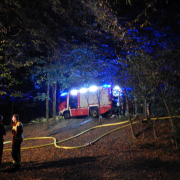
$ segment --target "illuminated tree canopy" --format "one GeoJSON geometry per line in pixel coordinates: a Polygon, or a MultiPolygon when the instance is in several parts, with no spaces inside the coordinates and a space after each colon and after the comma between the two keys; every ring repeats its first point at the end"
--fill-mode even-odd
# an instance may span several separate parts
{"type": "MultiPolygon", "coordinates": [[[[100,84],[104,82],[122,84],[122,79],[129,86],[135,85],[137,90],[142,93],[143,88],[149,89],[149,93],[153,89],[159,90],[161,84],[167,85],[166,88],[174,89],[179,92],[179,86],[176,81],[179,77],[179,57],[180,23],[179,4],[177,0],[172,1],[164,0],[159,1],[155,0],[148,1],[132,0],[121,0],[123,1],[111,0],[72,0],[68,1],[64,0],[31,1],[25,0],[4,0],[0,2],[0,16],[1,20],[0,27],[0,75],[1,79],[0,92],[0,98],[10,102],[15,99],[23,101],[32,99],[34,96],[46,93],[46,84],[50,82],[50,86],[57,82],[59,90],[73,86],[87,86],[92,83],[100,84]],[[139,75],[139,81],[136,79],[139,75]],[[168,73],[168,77],[164,74],[168,73]]],[[[170,91],[167,91],[166,97],[170,91]]]]}

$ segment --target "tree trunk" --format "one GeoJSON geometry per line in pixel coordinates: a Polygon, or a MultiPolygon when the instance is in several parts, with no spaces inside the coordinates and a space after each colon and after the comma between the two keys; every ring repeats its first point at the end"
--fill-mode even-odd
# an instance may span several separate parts
{"type": "Polygon", "coordinates": [[[46,104],[46,129],[49,129],[49,83],[47,83],[47,91],[46,104]]]}
{"type": "Polygon", "coordinates": [[[165,98],[162,98],[168,112],[169,118],[170,116],[170,121],[172,128],[173,129],[174,129],[174,125],[171,113],[168,106],[166,101],[165,98]]]}
{"type": "Polygon", "coordinates": [[[129,123],[130,125],[132,137],[134,139],[136,139],[136,136],[135,136],[133,128],[130,114],[129,109],[128,98],[125,85],[124,86],[124,91],[126,99],[127,110],[129,123]]]}
{"type": "Polygon", "coordinates": [[[145,98],[145,114],[146,120],[148,120],[147,109],[147,100],[145,98]]]}
{"type": "Polygon", "coordinates": [[[99,124],[102,124],[100,116],[100,106],[99,104],[98,110],[98,114],[99,118],[98,116],[99,124]]]}
{"type": "MultiPolygon", "coordinates": [[[[168,114],[170,118],[171,127],[172,133],[174,133],[174,125],[172,116],[170,110],[168,106],[165,98],[163,96],[162,98],[168,112],[168,114]]],[[[171,140],[174,146],[175,144],[176,148],[177,149],[178,149],[177,140],[175,135],[173,134],[172,134],[171,139],[171,140]]]]}
{"type": "Polygon", "coordinates": [[[100,117],[100,96],[101,98],[100,94],[101,96],[100,90],[97,91],[98,103],[98,120],[100,125],[102,123],[100,117]]]}
{"type": "Polygon", "coordinates": [[[56,122],[56,93],[57,85],[55,82],[53,85],[53,123],[55,126],[56,122]]]}
{"type": "MultiPolygon", "coordinates": [[[[153,92],[153,100],[152,107],[151,111],[152,109],[152,115],[154,119],[155,109],[155,94],[153,92]]],[[[155,128],[155,120],[153,120],[153,126],[154,138],[157,139],[155,128]]]]}
{"type": "Polygon", "coordinates": [[[134,112],[136,116],[137,114],[137,100],[135,95],[134,97],[135,102],[134,105],[134,112]]]}

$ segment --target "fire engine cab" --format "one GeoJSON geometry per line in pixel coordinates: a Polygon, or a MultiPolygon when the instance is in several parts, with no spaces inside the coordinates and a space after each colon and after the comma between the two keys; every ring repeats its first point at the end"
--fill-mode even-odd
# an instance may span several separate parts
{"type": "Polygon", "coordinates": [[[112,112],[112,109],[115,108],[119,107],[120,96],[121,90],[117,85],[113,88],[111,88],[111,85],[105,85],[103,86],[94,86],[87,88],[83,88],[79,90],[73,90],[67,93],[63,93],[60,95],[59,114],[59,115],[65,117],[63,118],[68,119],[72,117],[83,116],[88,115],[94,118],[99,116],[99,111],[102,116],[110,116],[112,112]]]}

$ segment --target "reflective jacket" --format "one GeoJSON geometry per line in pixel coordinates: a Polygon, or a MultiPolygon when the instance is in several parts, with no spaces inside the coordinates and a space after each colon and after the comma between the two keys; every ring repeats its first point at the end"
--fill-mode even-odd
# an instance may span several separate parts
{"type": "Polygon", "coordinates": [[[22,136],[23,130],[23,126],[21,122],[20,121],[16,121],[18,122],[12,124],[12,140],[13,144],[15,142],[20,142],[21,143],[23,139],[23,134],[22,136]]]}

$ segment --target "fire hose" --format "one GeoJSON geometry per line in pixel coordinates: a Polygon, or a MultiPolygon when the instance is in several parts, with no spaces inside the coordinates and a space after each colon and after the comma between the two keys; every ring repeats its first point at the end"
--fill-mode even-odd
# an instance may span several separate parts
{"type": "MultiPolygon", "coordinates": [[[[42,137],[28,138],[24,138],[23,141],[29,140],[44,139],[52,139],[55,141],[52,143],[42,145],[27,147],[22,147],[21,149],[23,150],[37,148],[53,145],[57,148],[66,149],[73,149],[85,147],[93,144],[98,141],[98,140],[111,133],[118,130],[126,127],[129,126],[129,122],[130,121],[126,121],[117,123],[106,124],[95,126],[84,131],[78,134],[68,138],[58,141],[53,137],[42,137]],[[70,147],[62,146],[57,145],[57,144],[70,140],[79,136],[89,131],[97,128],[110,126],[119,125],[123,125],[121,124],[125,124],[127,125],[121,126],[110,131],[100,136],[94,140],[88,143],[78,146],[74,146],[70,147]],[[127,122],[128,124],[126,124],[127,122]]],[[[163,119],[167,119],[171,117],[160,117],[158,118],[151,118],[151,120],[163,119]]],[[[7,141],[2,144],[6,144],[11,143],[11,141],[7,141]]],[[[10,151],[13,149],[5,149],[2,151],[10,151]]],[[[131,120],[133,121],[135,120],[137,116],[136,116],[131,120]]],[[[136,121],[134,122],[131,123],[134,124],[138,122],[139,121],[136,121]]],[[[173,116],[173,118],[176,117],[180,117],[180,116],[173,116]]],[[[144,119],[142,120],[146,120],[148,119],[144,119]]]]}

